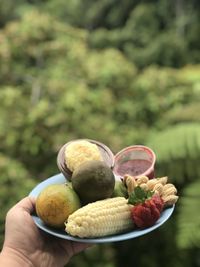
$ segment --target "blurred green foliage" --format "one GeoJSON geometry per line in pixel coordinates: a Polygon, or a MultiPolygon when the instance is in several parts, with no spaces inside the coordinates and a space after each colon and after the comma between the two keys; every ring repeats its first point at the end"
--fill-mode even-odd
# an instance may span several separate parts
{"type": "Polygon", "coordinates": [[[3,240],[5,215],[9,208],[21,198],[29,193],[36,184],[57,172],[56,159],[59,148],[67,141],[78,138],[89,138],[98,140],[109,146],[115,153],[126,146],[137,144],[148,145],[154,149],[157,156],[156,175],[161,176],[168,175],[171,182],[175,183],[181,196],[172,219],[159,229],[141,238],[112,244],[106,244],[95,246],[73,258],[68,266],[104,266],[108,267],[131,266],[153,267],[162,266],[182,267],[199,266],[198,250],[200,243],[198,228],[200,221],[198,214],[198,190],[200,183],[199,157],[200,153],[199,122],[200,81],[199,48],[199,2],[194,0],[189,3],[183,0],[133,1],[100,0],[96,1],[65,0],[34,0],[6,1],[0,0],[0,168],[0,241],[2,245],[3,240]]]}

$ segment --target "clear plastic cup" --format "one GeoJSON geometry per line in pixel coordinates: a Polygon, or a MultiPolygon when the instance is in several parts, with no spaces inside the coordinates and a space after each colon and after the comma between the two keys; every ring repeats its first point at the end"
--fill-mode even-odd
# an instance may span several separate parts
{"type": "Polygon", "coordinates": [[[152,149],[146,146],[140,145],[134,145],[125,148],[117,153],[115,156],[115,162],[114,166],[113,171],[116,176],[118,176],[122,177],[127,174],[136,177],[142,176],[146,176],[150,178],[150,179],[154,178],[155,174],[154,173],[154,168],[156,160],[156,156],[152,149]]]}

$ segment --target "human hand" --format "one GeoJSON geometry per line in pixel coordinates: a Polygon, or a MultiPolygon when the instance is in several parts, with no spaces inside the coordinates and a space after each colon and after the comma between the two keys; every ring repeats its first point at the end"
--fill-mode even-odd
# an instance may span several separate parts
{"type": "MultiPolygon", "coordinates": [[[[23,263],[23,267],[29,266],[40,267],[63,267],[70,259],[74,255],[80,252],[88,247],[89,245],[85,243],[81,243],[70,241],[65,240],[53,237],[39,230],[35,224],[30,214],[34,211],[35,204],[35,200],[30,197],[26,197],[19,202],[12,208],[9,211],[6,217],[5,235],[5,239],[3,248],[2,253],[5,257],[9,257],[10,261],[12,257],[16,263],[14,266],[22,266],[21,264],[23,263]]],[[[1,257],[0,262],[1,264],[1,257]]]]}

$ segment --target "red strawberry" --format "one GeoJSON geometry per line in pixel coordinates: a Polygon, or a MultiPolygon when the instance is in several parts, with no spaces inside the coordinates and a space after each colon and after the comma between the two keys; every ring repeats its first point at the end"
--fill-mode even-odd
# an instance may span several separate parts
{"type": "Polygon", "coordinates": [[[161,213],[164,207],[164,202],[161,197],[157,194],[154,194],[152,197],[152,199],[155,204],[157,208],[160,212],[161,213]]]}
{"type": "Polygon", "coordinates": [[[145,191],[141,188],[140,187],[136,187],[132,193],[129,198],[129,203],[134,205],[131,211],[132,218],[136,226],[140,228],[150,227],[150,226],[154,225],[160,216],[160,214],[163,208],[163,201],[160,197],[159,195],[152,195],[155,193],[151,191],[145,191]]]}
{"type": "Polygon", "coordinates": [[[131,211],[132,217],[135,224],[137,226],[140,228],[150,227],[150,226],[154,225],[160,216],[160,212],[154,203],[153,200],[146,200],[144,203],[133,206],[132,210],[131,211]]]}

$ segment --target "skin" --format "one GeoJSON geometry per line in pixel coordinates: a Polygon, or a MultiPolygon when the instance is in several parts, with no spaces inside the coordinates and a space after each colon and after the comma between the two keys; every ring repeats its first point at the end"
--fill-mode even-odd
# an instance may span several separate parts
{"type": "Polygon", "coordinates": [[[21,266],[26,267],[62,267],[69,262],[70,258],[74,255],[86,249],[89,245],[85,243],[81,243],[69,241],[53,237],[45,233],[38,229],[33,220],[30,214],[34,211],[35,205],[35,199],[27,197],[18,202],[14,207],[12,207],[9,211],[6,217],[5,234],[5,239],[2,251],[0,255],[0,266],[15,267],[21,266]]]}

